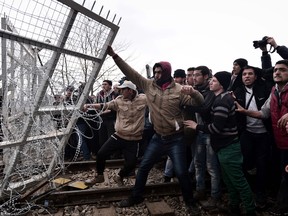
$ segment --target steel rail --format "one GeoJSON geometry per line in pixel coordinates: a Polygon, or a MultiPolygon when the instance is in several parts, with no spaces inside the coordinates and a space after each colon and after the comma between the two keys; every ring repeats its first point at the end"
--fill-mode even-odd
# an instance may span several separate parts
{"type": "MultiPolygon", "coordinates": [[[[38,200],[36,199],[36,203],[40,204],[47,203],[56,207],[72,206],[73,205],[99,204],[107,202],[111,202],[118,201],[123,199],[127,199],[131,194],[131,190],[133,186],[124,186],[122,187],[105,188],[95,189],[78,190],[66,191],[58,191],[52,192],[46,196],[38,200]]],[[[181,195],[181,190],[178,182],[171,182],[169,183],[164,183],[150,184],[146,185],[144,195],[145,198],[157,198],[161,196],[176,196],[181,195]]]]}

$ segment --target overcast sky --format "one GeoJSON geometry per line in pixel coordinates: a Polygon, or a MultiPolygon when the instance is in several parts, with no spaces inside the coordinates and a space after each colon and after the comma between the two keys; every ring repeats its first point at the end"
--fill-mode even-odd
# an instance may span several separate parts
{"type": "MultiPolygon", "coordinates": [[[[121,16],[120,29],[116,37],[114,44],[125,42],[129,43],[129,47],[120,56],[124,57],[133,56],[133,61],[129,62],[134,68],[140,72],[144,72],[146,63],[153,67],[155,62],[162,61],[169,61],[172,65],[173,71],[179,68],[186,69],[193,66],[205,65],[212,69],[214,73],[221,70],[231,71],[233,61],[238,58],[246,58],[250,65],[261,67],[260,57],[262,52],[258,49],[254,49],[252,40],[260,40],[264,35],[273,36],[279,45],[288,45],[287,12],[286,1],[282,0],[276,0],[272,1],[264,0],[181,0],[174,1],[166,0],[97,0],[93,11],[98,13],[102,5],[104,5],[103,15],[110,9],[110,18],[117,14],[117,21],[121,16]]],[[[272,64],[281,59],[277,53],[272,53],[272,64]]],[[[85,6],[87,6],[95,1],[90,0],[86,0],[85,6]]],[[[82,4],[83,0],[76,0],[82,4]]]]}

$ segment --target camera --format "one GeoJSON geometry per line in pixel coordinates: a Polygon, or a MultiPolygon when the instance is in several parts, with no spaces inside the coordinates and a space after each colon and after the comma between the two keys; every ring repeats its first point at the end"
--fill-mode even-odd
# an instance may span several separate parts
{"type": "Polygon", "coordinates": [[[261,39],[263,40],[253,41],[253,45],[255,49],[261,47],[265,46],[269,43],[267,42],[269,37],[267,36],[265,36],[261,39]]]}

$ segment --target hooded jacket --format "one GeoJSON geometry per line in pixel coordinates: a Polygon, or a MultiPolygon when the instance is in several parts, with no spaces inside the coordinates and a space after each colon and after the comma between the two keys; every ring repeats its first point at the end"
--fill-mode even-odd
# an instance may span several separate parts
{"type": "MultiPolygon", "coordinates": [[[[146,79],[136,71],[132,68],[124,61],[118,56],[114,60],[117,65],[120,69],[136,86],[144,91],[146,95],[152,123],[157,134],[165,136],[181,132],[183,131],[183,118],[182,111],[181,107],[185,105],[198,106],[203,103],[203,96],[196,90],[191,96],[182,94],[181,92],[182,86],[179,84],[175,83],[171,76],[171,66],[169,62],[162,62],[156,63],[161,66],[162,70],[162,74],[163,82],[157,84],[155,80],[146,79]],[[170,82],[166,83],[166,77],[168,80],[170,76],[170,82]],[[167,85],[164,89],[163,85],[167,85]],[[157,85],[162,83],[162,86],[157,85]]],[[[155,64],[153,68],[158,65],[155,64]]]]}

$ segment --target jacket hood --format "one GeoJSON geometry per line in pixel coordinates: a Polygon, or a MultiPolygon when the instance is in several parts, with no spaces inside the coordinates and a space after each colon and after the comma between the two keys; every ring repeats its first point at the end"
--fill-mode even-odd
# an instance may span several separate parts
{"type": "Polygon", "coordinates": [[[171,65],[170,63],[165,61],[163,61],[156,63],[153,67],[153,72],[154,76],[155,74],[154,72],[156,67],[161,67],[162,69],[161,79],[157,80],[157,85],[162,86],[164,83],[171,82],[172,77],[171,74],[172,68],[171,70],[171,65]]]}

